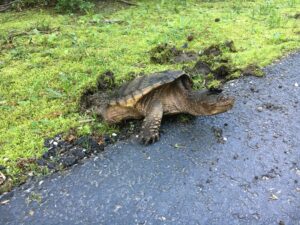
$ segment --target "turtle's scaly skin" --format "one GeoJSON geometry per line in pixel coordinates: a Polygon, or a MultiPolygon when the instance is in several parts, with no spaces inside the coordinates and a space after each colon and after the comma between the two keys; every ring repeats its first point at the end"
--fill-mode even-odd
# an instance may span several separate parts
{"type": "Polygon", "coordinates": [[[213,93],[207,90],[201,91],[196,91],[192,90],[192,81],[188,75],[182,71],[164,71],[162,72],[137,78],[125,85],[121,87],[116,96],[118,96],[108,100],[106,95],[96,94],[95,100],[91,102],[94,111],[103,117],[103,119],[109,123],[117,123],[126,119],[144,119],[140,136],[142,142],[146,144],[154,142],[159,139],[159,132],[162,116],[170,114],[186,113],[194,115],[212,115],[224,112],[232,108],[235,100],[231,97],[225,97],[221,94],[213,93]]]}

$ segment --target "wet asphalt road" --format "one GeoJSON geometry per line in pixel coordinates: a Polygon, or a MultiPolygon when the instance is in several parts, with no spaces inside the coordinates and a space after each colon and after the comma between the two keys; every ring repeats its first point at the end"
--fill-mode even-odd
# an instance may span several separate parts
{"type": "Polygon", "coordinates": [[[135,224],[266,224],[295,225],[300,224],[300,105],[300,89],[295,83],[300,84],[300,53],[291,55],[275,65],[269,66],[266,70],[267,74],[265,78],[249,77],[228,83],[226,91],[236,97],[236,104],[231,112],[211,117],[201,117],[185,123],[179,122],[168,122],[163,125],[163,133],[160,142],[146,147],[137,144],[135,138],[110,146],[102,153],[67,171],[52,175],[42,181],[30,182],[12,192],[7,196],[2,196],[2,201],[6,198],[10,200],[8,204],[0,206],[0,224],[135,224]]]}

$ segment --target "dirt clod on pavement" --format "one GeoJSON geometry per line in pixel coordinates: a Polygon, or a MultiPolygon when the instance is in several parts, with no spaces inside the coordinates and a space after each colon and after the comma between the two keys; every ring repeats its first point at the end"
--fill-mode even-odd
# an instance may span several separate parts
{"type": "Polygon", "coordinates": [[[87,136],[83,136],[77,139],[70,142],[66,141],[60,134],[51,139],[46,139],[44,146],[48,149],[37,162],[39,166],[44,166],[51,170],[59,170],[60,168],[64,168],[69,167],[79,162],[84,158],[87,158],[94,154],[96,154],[104,150],[104,143],[98,143],[93,137],[87,136]]]}
{"type": "Polygon", "coordinates": [[[264,71],[257,65],[253,64],[248,65],[246,68],[245,67],[242,71],[242,74],[245,76],[255,76],[260,77],[265,75],[264,71]]]}

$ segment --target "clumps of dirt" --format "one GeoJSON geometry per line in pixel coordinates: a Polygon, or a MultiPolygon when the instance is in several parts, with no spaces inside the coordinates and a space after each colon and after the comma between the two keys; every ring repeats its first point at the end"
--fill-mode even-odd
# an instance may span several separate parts
{"type": "Polygon", "coordinates": [[[106,91],[110,89],[112,89],[116,87],[115,77],[113,72],[109,70],[107,71],[106,71],[99,76],[98,77],[96,82],[96,86],[98,90],[102,91],[106,91]]]}
{"type": "Polygon", "coordinates": [[[225,64],[222,64],[216,68],[213,72],[214,76],[217,80],[220,80],[225,79],[231,74],[232,70],[229,66],[225,64]]]}
{"type": "Polygon", "coordinates": [[[223,136],[223,130],[220,128],[216,127],[212,127],[212,130],[215,137],[218,143],[224,144],[225,142],[225,140],[223,136]]]}
{"type": "Polygon", "coordinates": [[[265,73],[262,69],[262,68],[255,64],[251,64],[249,65],[243,69],[242,70],[242,74],[245,76],[252,76],[261,77],[265,75],[265,73]]]}
{"type": "Polygon", "coordinates": [[[81,95],[81,96],[79,100],[79,108],[80,112],[85,113],[93,113],[95,108],[99,107],[103,102],[103,101],[107,100],[107,97],[113,95],[113,91],[117,86],[115,79],[114,73],[111,71],[106,71],[99,76],[98,77],[96,81],[96,86],[92,86],[85,89],[81,95]]]}
{"type": "Polygon", "coordinates": [[[206,56],[213,57],[222,55],[225,51],[233,52],[233,53],[237,52],[237,50],[235,46],[233,41],[232,40],[228,40],[223,43],[219,44],[215,44],[211,45],[200,52],[200,56],[206,56]]]}
{"type": "Polygon", "coordinates": [[[237,52],[236,48],[232,40],[228,40],[223,43],[210,45],[209,47],[203,49],[199,54],[199,59],[196,63],[193,68],[186,68],[185,71],[195,78],[194,81],[200,76],[204,77],[204,82],[200,79],[198,79],[202,82],[204,87],[210,90],[216,91],[221,90],[224,83],[229,80],[232,79],[232,75],[238,72],[239,70],[233,66],[230,59],[223,54],[226,52],[233,52],[231,53],[237,52]]]}
{"type": "Polygon", "coordinates": [[[198,61],[197,61],[193,68],[190,72],[194,75],[199,74],[205,75],[205,76],[211,73],[212,73],[212,71],[209,64],[201,60],[200,60],[198,61]]]}
{"type": "Polygon", "coordinates": [[[201,55],[210,56],[218,56],[222,54],[222,52],[219,45],[212,45],[208,47],[203,50],[201,54],[200,52],[200,57],[201,55]]]}
{"type": "Polygon", "coordinates": [[[189,34],[187,37],[187,41],[191,42],[192,41],[194,40],[194,35],[193,34],[189,34]]]}
{"type": "Polygon", "coordinates": [[[46,139],[44,142],[44,147],[47,149],[41,157],[35,160],[35,161],[39,166],[46,167],[50,170],[55,171],[62,169],[68,168],[75,164],[80,163],[83,159],[88,158],[99,153],[103,152],[107,145],[115,143],[116,141],[128,139],[131,135],[137,135],[141,127],[142,121],[124,121],[118,125],[120,129],[119,133],[105,134],[101,135],[93,134],[85,136],[78,137],[74,134],[71,133],[64,137],[62,134],[57,135],[53,138],[46,139]]]}
{"type": "Polygon", "coordinates": [[[64,139],[62,135],[56,135],[55,137],[50,139],[46,139],[44,143],[44,147],[48,150],[43,154],[41,158],[37,159],[36,158],[36,162],[39,166],[46,167],[50,170],[57,170],[69,167],[79,162],[83,159],[91,157],[92,155],[103,151],[106,144],[107,144],[103,137],[99,138],[98,140],[92,137],[88,136],[83,136],[77,139],[75,138],[70,141],[64,139]]]}
{"type": "Polygon", "coordinates": [[[96,93],[97,89],[96,87],[90,87],[86,89],[85,89],[81,95],[81,96],[79,100],[79,106],[80,112],[84,113],[86,111],[90,108],[92,107],[92,103],[93,103],[92,99],[91,99],[95,93],[96,93]]]}
{"type": "Polygon", "coordinates": [[[166,44],[161,44],[157,46],[150,50],[150,61],[153,63],[159,64],[176,63],[184,63],[193,61],[197,59],[198,54],[194,51],[186,51],[179,49],[172,45],[165,43],[166,44]]]}
{"type": "Polygon", "coordinates": [[[204,87],[210,90],[221,90],[224,83],[230,80],[235,79],[241,76],[264,76],[264,72],[258,65],[252,64],[244,68],[238,68],[234,65],[229,57],[224,53],[236,53],[237,49],[235,46],[234,41],[228,40],[222,43],[211,45],[199,52],[199,59],[193,67],[187,67],[183,69],[192,76],[195,84],[195,87],[199,88],[201,85],[197,85],[197,82],[201,82],[203,88],[204,87]]]}
{"type": "Polygon", "coordinates": [[[286,109],[285,108],[285,107],[278,105],[277,105],[273,103],[266,103],[262,104],[259,108],[258,106],[257,111],[262,112],[265,108],[265,110],[274,111],[278,111],[282,113],[284,113],[286,109]]]}
{"type": "Polygon", "coordinates": [[[212,90],[220,89],[225,82],[231,79],[232,74],[237,72],[239,70],[238,69],[234,67],[229,63],[223,63],[207,61],[203,61],[201,58],[194,66],[191,70],[188,68],[184,70],[192,76],[192,77],[203,76],[204,78],[204,86],[209,89],[212,90]]]}

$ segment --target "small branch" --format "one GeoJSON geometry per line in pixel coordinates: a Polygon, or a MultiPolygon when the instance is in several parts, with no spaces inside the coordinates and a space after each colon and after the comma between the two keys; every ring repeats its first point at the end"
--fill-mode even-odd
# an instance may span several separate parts
{"type": "Polygon", "coordinates": [[[21,0],[14,0],[16,1],[12,1],[6,4],[0,5],[0,12],[4,12],[9,9],[10,9],[11,6],[15,3],[19,2],[21,0]]]}
{"type": "Polygon", "coordinates": [[[0,12],[4,12],[8,10],[11,6],[9,6],[3,7],[1,4],[0,8],[0,12]]]}
{"type": "Polygon", "coordinates": [[[126,1],[127,0],[119,0],[117,1],[128,5],[134,6],[138,6],[138,4],[126,1]]]}

